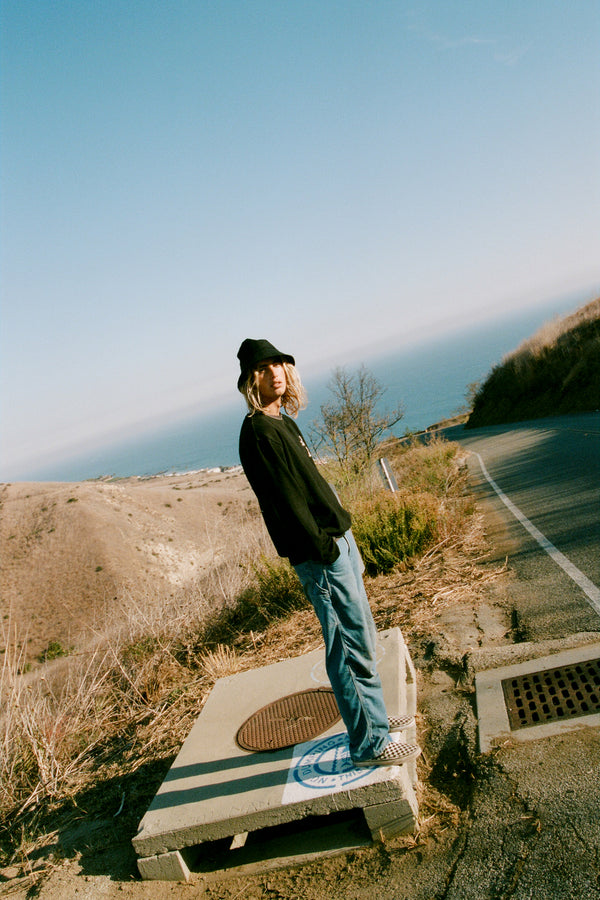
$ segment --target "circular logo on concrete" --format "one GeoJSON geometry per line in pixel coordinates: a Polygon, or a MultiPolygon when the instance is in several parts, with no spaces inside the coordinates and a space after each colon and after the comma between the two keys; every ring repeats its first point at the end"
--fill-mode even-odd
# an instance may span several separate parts
{"type": "Polygon", "coordinates": [[[355,768],[350,757],[347,734],[341,733],[312,742],[310,746],[299,759],[293,771],[293,776],[296,782],[307,788],[317,790],[341,788],[368,777],[372,770],[355,768]]]}

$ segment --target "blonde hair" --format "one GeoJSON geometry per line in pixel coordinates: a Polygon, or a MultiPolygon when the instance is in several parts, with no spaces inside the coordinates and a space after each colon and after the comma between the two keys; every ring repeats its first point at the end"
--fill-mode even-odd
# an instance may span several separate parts
{"type": "MultiPolygon", "coordinates": [[[[282,397],[282,407],[289,415],[295,418],[300,410],[307,406],[307,397],[298,372],[295,366],[282,360],[282,362],[286,378],[286,389],[282,397]]],[[[239,389],[246,401],[250,415],[263,410],[258,384],[258,369],[253,369],[239,389]]]]}

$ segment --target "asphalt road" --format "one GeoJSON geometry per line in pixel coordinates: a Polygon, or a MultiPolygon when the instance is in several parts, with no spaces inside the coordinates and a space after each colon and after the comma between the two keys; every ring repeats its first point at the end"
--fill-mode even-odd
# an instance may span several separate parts
{"type": "Polygon", "coordinates": [[[561,637],[579,632],[600,630],[600,412],[469,430],[460,425],[444,430],[446,438],[460,443],[469,453],[469,467],[477,493],[490,507],[501,526],[493,538],[505,551],[518,577],[511,596],[515,628],[520,631],[519,639],[536,641],[561,637]]]}

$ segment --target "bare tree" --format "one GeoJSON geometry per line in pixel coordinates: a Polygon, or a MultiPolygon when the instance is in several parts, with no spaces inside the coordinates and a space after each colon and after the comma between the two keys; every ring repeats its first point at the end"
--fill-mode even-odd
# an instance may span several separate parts
{"type": "Polygon", "coordinates": [[[390,430],[403,417],[403,410],[400,404],[392,412],[378,413],[378,406],[386,390],[363,364],[356,372],[350,373],[344,368],[339,367],[334,370],[328,386],[333,395],[333,400],[320,406],[321,419],[312,423],[311,436],[317,450],[333,456],[339,463],[347,478],[362,472],[370,466],[385,432],[390,430]]]}

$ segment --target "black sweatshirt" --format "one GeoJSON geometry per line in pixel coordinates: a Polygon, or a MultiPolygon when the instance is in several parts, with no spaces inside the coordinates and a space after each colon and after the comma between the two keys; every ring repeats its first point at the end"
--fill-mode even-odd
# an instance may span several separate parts
{"type": "Polygon", "coordinates": [[[292,566],[311,559],[327,565],[333,563],[340,553],[334,539],[344,534],[350,527],[352,517],[341,506],[335,494],[318,470],[295,422],[288,416],[274,417],[257,412],[245,418],[241,429],[239,447],[240,459],[249,482],[256,495],[269,533],[279,556],[288,557],[292,566]]]}

